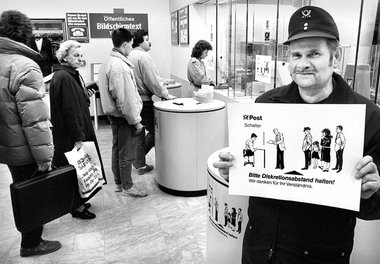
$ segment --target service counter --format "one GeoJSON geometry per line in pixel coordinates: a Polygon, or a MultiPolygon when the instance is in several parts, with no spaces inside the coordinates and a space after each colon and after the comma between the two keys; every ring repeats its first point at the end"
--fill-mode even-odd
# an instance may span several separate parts
{"type": "Polygon", "coordinates": [[[248,219],[247,211],[249,198],[245,196],[229,195],[228,191],[229,183],[221,177],[217,169],[213,167],[213,163],[219,159],[218,154],[221,151],[228,151],[228,147],[215,152],[209,156],[207,163],[208,185],[207,192],[208,214],[207,220],[206,249],[207,263],[212,264],[222,264],[241,263],[242,246],[244,234],[248,219]]]}
{"type": "Polygon", "coordinates": [[[213,100],[212,102],[199,104],[193,98],[178,98],[174,100],[164,101],[158,101],[154,103],[155,115],[155,156],[158,187],[169,194],[185,196],[194,196],[205,195],[207,192],[207,178],[205,174],[207,167],[207,159],[209,155],[218,149],[225,147],[227,142],[226,127],[226,110],[225,103],[218,100],[213,100]]]}

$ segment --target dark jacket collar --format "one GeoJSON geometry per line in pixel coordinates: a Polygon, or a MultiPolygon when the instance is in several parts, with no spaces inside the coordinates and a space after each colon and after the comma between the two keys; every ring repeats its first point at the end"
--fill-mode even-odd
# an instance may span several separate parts
{"type": "MultiPolygon", "coordinates": [[[[351,88],[343,79],[340,75],[334,72],[332,76],[333,82],[333,90],[329,97],[319,103],[330,104],[328,103],[339,104],[345,104],[354,103],[354,94],[351,88]]],[[[269,98],[275,102],[288,103],[306,103],[301,97],[299,93],[298,85],[293,81],[292,83],[279,89],[277,93],[273,93],[269,98]]]]}
{"type": "Polygon", "coordinates": [[[75,76],[79,74],[79,72],[75,69],[69,66],[60,64],[56,64],[53,66],[53,70],[54,72],[60,70],[64,70],[75,76]]]}

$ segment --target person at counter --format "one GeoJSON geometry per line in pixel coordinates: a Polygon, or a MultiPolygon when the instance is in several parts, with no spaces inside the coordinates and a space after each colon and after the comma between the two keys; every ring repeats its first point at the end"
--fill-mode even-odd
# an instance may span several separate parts
{"type": "MultiPolygon", "coordinates": [[[[267,92],[257,98],[256,102],[260,103],[365,104],[366,108],[364,157],[356,163],[356,174],[351,176],[362,181],[360,211],[357,212],[324,206],[290,201],[255,197],[250,197],[248,213],[249,219],[245,233],[242,252],[242,263],[268,264],[288,263],[297,264],[311,263],[320,264],[348,264],[353,247],[353,240],[356,217],[367,220],[380,219],[380,179],[378,170],[380,166],[380,125],[378,121],[380,117],[380,109],[371,101],[355,92],[351,88],[334,70],[338,65],[342,55],[339,45],[339,33],[334,20],[328,12],[315,6],[304,6],[296,11],[290,18],[289,27],[289,39],[284,43],[289,45],[290,62],[289,69],[293,80],[291,84],[267,92]]],[[[228,178],[229,167],[233,166],[233,155],[225,152],[219,154],[220,160],[214,163],[223,178],[228,178]]]]}
{"type": "Polygon", "coordinates": [[[141,113],[142,123],[145,127],[147,134],[141,133],[138,138],[137,147],[136,158],[133,165],[137,169],[137,173],[141,175],[152,170],[154,166],[146,164],[145,155],[155,146],[154,111],[152,96],[154,95],[165,100],[173,99],[177,98],[168,93],[168,91],[164,85],[161,85],[158,70],[150,55],[147,53],[151,48],[151,44],[148,33],[145,29],[135,31],[133,41],[132,50],[128,56],[128,58],[132,63],[134,65],[133,70],[136,81],[137,88],[143,102],[143,107],[141,113]]]}
{"type": "Polygon", "coordinates": [[[207,76],[207,72],[203,60],[208,56],[208,52],[213,49],[210,43],[204,40],[199,40],[195,45],[192,50],[191,58],[188,64],[187,69],[187,77],[190,83],[190,87],[191,93],[200,89],[202,84],[214,85],[210,78],[207,76]]]}
{"type": "Polygon", "coordinates": [[[134,67],[127,58],[132,49],[133,37],[132,33],[124,28],[118,28],[111,33],[113,48],[107,61],[102,64],[99,73],[99,88],[102,106],[105,114],[107,114],[111,125],[113,139],[112,148],[112,169],[116,186],[115,192],[121,192],[121,195],[126,196],[130,195],[138,197],[144,197],[148,194],[139,187],[134,184],[132,177],[132,165],[136,156],[136,150],[137,138],[141,133],[145,133],[144,127],[141,123],[142,120],[140,115],[142,107],[142,102],[138,93],[132,68],[134,67]]]}

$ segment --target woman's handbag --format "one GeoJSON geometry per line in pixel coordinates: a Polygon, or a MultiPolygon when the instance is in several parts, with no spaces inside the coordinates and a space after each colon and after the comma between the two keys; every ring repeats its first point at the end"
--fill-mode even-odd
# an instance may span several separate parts
{"type": "Polygon", "coordinates": [[[48,172],[43,172],[38,176],[26,181],[10,184],[10,190],[14,217],[16,228],[22,233],[30,231],[62,216],[72,211],[80,205],[81,201],[78,191],[76,171],[73,166],[68,165],[48,172]]]}
{"type": "Polygon", "coordinates": [[[101,169],[99,160],[95,146],[94,142],[83,142],[82,147],[78,151],[75,146],[72,151],[64,153],[68,161],[68,162],[76,168],[78,184],[79,189],[79,193],[82,198],[88,198],[95,191],[104,184],[104,181],[101,169]]]}

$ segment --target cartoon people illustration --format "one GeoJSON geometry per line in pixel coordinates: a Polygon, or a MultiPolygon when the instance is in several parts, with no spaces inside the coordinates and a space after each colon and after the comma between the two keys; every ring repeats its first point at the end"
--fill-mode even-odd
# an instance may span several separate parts
{"type": "Polygon", "coordinates": [[[238,210],[237,216],[238,226],[237,233],[241,234],[239,233],[241,233],[241,229],[243,217],[242,210],[240,207],[238,210]]]}
{"type": "Polygon", "coordinates": [[[257,135],[254,133],[252,133],[250,138],[245,142],[245,148],[243,151],[243,158],[244,156],[247,160],[244,162],[244,166],[248,164],[251,164],[254,168],[254,152],[258,149],[254,147],[254,143],[257,138],[257,135]],[[249,157],[252,157],[252,163],[249,158],[249,157]]]}
{"type": "Polygon", "coordinates": [[[312,145],[312,151],[311,156],[312,160],[313,168],[314,169],[318,168],[318,162],[320,158],[319,154],[320,150],[320,146],[318,141],[314,141],[312,145]]]}
{"type": "Polygon", "coordinates": [[[273,132],[275,134],[275,138],[274,140],[270,140],[266,143],[276,145],[277,150],[276,159],[276,165],[275,169],[284,169],[284,154],[285,146],[283,133],[281,133],[276,127],[275,129],[274,127],[273,132]]]}
{"type": "Polygon", "coordinates": [[[228,222],[228,213],[229,215],[228,208],[228,204],[226,203],[223,205],[225,206],[224,209],[224,221],[225,219],[224,224],[224,226],[227,226],[228,222]]]}
{"type": "Polygon", "coordinates": [[[233,206],[231,214],[231,227],[232,231],[235,231],[236,227],[236,221],[237,213],[235,208],[233,206]]]}
{"type": "Polygon", "coordinates": [[[214,214],[214,208],[213,208],[214,206],[212,196],[210,195],[208,203],[209,207],[210,214],[213,218],[214,214]]]}
{"type": "Polygon", "coordinates": [[[302,151],[304,152],[305,160],[305,166],[301,169],[306,171],[311,164],[311,151],[312,141],[311,128],[309,127],[304,127],[303,133],[304,131],[305,135],[305,136],[303,140],[302,147],[302,151]]]}
{"type": "Polygon", "coordinates": [[[330,130],[328,128],[324,128],[321,132],[322,132],[321,145],[320,143],[321,149],[321,166],[319,166],[323,171],[324,172],[328,172],[329,170],[331,158],[330,153],[331,138],[332,138],[330,130]]]}
{"type": "Polygon", "coordinates": [[[231,214],[229,211],[227,214],[227,227],[230,228],[231,228],[231,214]]]}
{"type": "Polygon", "coordinates": [[[217,223],[218,219],[218,202],[216,196],[214,199],[215,216],[215,220],[217,223]]]}
{"type": "Polygon", "coordinates": [[[208,201],[208,208],[211,215],[211,209],[212,197],[210,194],[208,201]]]}
{"type": "Polygon", "coordinates": [[[337,170],[337,174],[338,173],[342,170],[343,160],[343,151],[345,147],[346,143],[346,140],[344,135],[342,131],[343,129],[344,128],[340,125],[339,124],[336,128],[336,132],[337,132],[335,139],[335,145],[334,149],[336,153],[336,166],[331,170],[337,170]]]}

